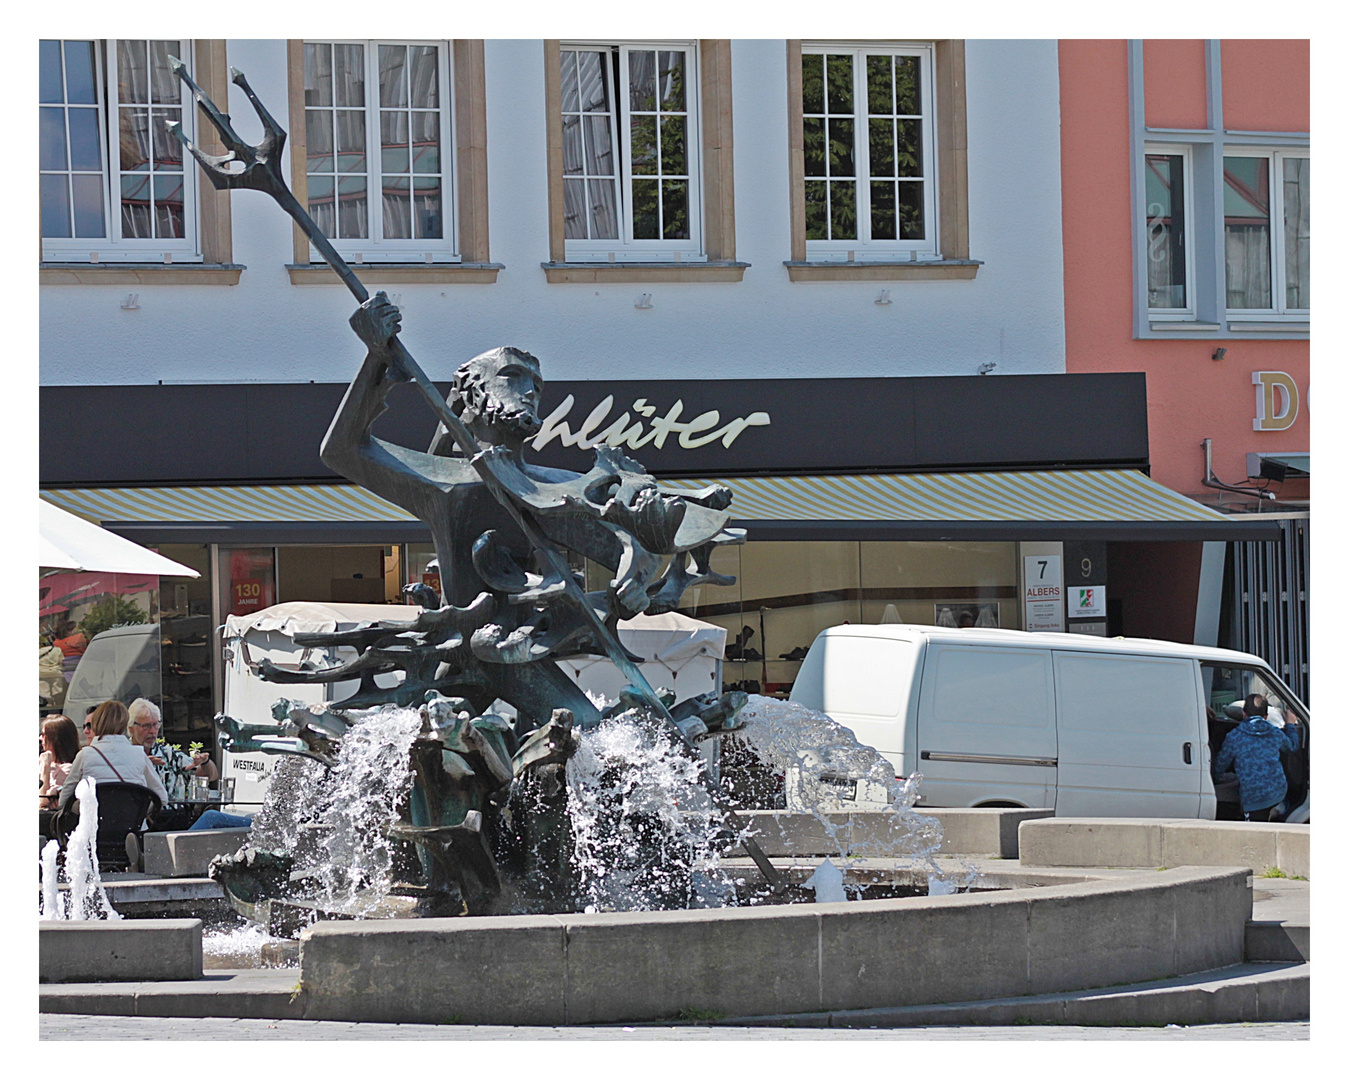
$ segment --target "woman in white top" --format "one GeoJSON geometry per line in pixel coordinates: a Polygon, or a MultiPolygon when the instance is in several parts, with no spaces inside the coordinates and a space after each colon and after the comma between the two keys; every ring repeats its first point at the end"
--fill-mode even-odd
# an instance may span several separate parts
{"type": "Polygon", "coordinates": [[[144,751],[127,738],[128,709],[120,701],[103,702],[90,716],[93,738],[89,745],[79,751],[61,788],[58,812],[64,812],[74,798],[75,788],[84,777],[90,777],[97,781],[123,781],[142,785],[154,793],[162,805],[167,799],[167,793],[152,763],[144,751]]]}

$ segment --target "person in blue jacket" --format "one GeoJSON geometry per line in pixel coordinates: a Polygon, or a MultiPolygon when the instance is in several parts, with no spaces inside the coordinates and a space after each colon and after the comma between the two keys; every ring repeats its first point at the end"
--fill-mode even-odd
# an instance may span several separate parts
{"type": "Polygon", "coordinates": [[[1268,701],[1263,695],[1253,694],[1242,705],[1245,719],[1227,735],[1213,763],[1212,769],[1215,779],[1232,770],[1236,773],[1244,819],[1248,821],[1269,821],[1271,810],[1283,800],[1287,791],[1287,781],[1280,757],[1281,750],[1296,751],[1300,741],[1296,720],[1290,717],[1281,729],[1268,719],[1268,701]]]}

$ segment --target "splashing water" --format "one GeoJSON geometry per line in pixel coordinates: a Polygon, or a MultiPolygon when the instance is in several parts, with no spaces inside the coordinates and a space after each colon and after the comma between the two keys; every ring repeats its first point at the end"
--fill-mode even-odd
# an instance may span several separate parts
{"type": "Polygon", "coordinates": [[[580,748],[567,764],[568,812],[580,901],[586,912],[720,906],[735,902],[734,884],[720,867],[721,851],[728,849],[728,824],[700,779],[702,765],[660,725],[634,710],[616,716],[580,734],[580,748]]]}
{"type": "Polygon", "coordinates": [[[64,909],[59,898],[57,861],[59,848],[55,840],[50,842],[43,849],[40,862],[42,903],[41,915],[43,919],[87,920],[94,919],[120,920],[121,916],[113,907],[102,884],[97,857],[98,804],[95,779],[87,777],[79,782],[75,792],[79,805],[78,825],[67,843],[65,873],[69,886],[64,909]]]}
{"type": "Polygon", "coordinates": [[[890,762],[872,747],[859,743],[851,731],[828,716],[796,703],[752,694],[739,717],[745,722],[733,739],[773,772],[789,778],[793,803],[815,816],[845,865],[862,858],[912,858],[927,870],[929,883],[939,883],[933,894],[949,885],[949,892],[972,881],[974,873],[966,867],[940,868],[934,860],[943,839],[939,820],[913,811],[922,777],[916,774],[899,781],[890,762]],[[863,808],[841,800],[840,780],[856,781],[858,792],[869,791],[882,813],[873,816],[869,830],[853,830],[840,813],[863,808]]]}
{"type": "Polygon", "coordinates": [[[343,738],[332,770],[313,760],[290,755],[279,762],[264,804],[251,826],[250,843],[259,849],[296,853],[297,865],[313,871],[324,906],[357,917],[370,911],[386,897],[392,881],[394,843],[387,835],[412,784],[410,749],[422,722],[416,709],[384,707],[351,714],[356,721],[343,738]]]}

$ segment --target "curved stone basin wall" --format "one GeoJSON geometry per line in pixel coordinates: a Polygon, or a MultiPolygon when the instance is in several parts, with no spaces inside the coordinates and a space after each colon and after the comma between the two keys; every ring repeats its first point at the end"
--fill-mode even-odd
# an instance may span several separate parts
{"type": "Polygon", "coordinates": [[[1251,904],[1248,868],[1181,868],[1071,885],[923,898],[689,911],[318,924],[301,937],[301,982],[310,1019],[552,1025],[658,1020],[692,1009],[733,1016],[913,1005],[1057,992],[1156,979],[1240,963],[1251,904]]]}

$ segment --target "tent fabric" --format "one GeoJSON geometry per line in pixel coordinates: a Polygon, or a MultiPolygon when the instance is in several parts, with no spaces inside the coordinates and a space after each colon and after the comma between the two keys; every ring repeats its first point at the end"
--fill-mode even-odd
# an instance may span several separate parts
{"type": "Polygon", "coordinates": [[[38,559],[40,568],[167,576],[200,577],[198,572],[124,538],[43,499],[39,499],[39,543],[38,559]]]}

